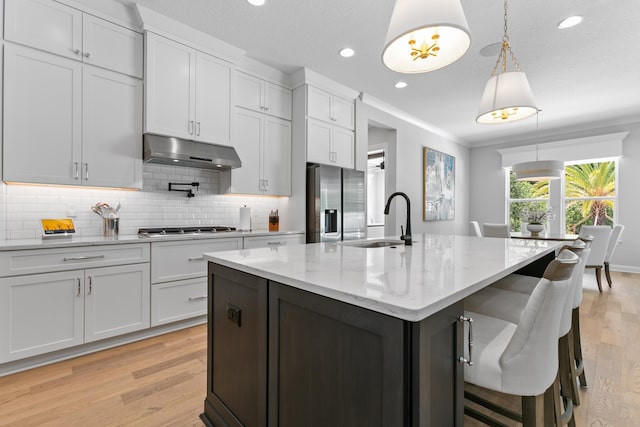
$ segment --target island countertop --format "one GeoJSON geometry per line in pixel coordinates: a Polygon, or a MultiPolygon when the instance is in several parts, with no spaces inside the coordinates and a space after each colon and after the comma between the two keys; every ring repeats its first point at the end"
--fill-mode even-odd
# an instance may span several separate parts
{"type": "Polygon", "coordinates": [[[563,242],[518,239],[484,238],[454,235],[423,234],[414,236],[413,246],[400,245],[374,248],[365,248],[350,246],[353,242],[323,243],[209,253],[205,253],[205,258],[212,262],[350,304],[409,321],[420,321],[485,287],[491,283],[543,257],[561,246],[563,242]]]}

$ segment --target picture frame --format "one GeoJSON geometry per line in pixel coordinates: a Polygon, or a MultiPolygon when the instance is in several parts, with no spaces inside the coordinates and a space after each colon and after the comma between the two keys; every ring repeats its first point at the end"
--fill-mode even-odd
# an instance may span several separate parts
{"type": "Polygon", "coordinates": [[[423,221],[446,221],[455,219],[455,157],[445,153],[427,147],[423,147],[423,221]]]}

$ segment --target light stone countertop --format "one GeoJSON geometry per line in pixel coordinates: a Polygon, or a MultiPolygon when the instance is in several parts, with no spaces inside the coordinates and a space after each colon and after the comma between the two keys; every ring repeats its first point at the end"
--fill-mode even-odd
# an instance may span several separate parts
{"type": "Polygon", "coordinates": [[[0,251],[21,250],[76,247],[118,244],[147,243],[169,241],[194,240],[251,237],[277,235],[304,234],[304,231],[288,231],[270,232],[266,231],[236,232],[227,232],[211,233],[199,235],[176,235],[152,237],[138,236],[137,234],[129,235],[120,235],[116,237],[89,236],[85,237],[77,236],[48,239],[31,239],[9,240],[0,240],[0,251]]]}
{"type": "Polygon", "coordinates": [[[204,258],[219,264],[337,300],[409,321],[419,321],[441,310],[560,247],[563,242],[519,239],[482,238],[468,236],[424,234],[414,236],[413,246],[399,245],[395,247],[363,248],[348,246],[354,242],[324,243],[206,253],[204,258]]]}

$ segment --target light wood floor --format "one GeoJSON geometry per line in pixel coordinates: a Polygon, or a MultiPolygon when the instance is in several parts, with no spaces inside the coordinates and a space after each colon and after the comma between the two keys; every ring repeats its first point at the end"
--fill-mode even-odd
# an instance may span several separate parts
{"type": "MultiPolygon", "coordinates": [[[[202,410],[206,389],[206,329],[204,325],[185,330],[12,375],[0,378],[0,426],[56,426],[73,427],[96,426],[202,426],[198,416],[202,410]]],[[[590,387],[581,391],[582,404],[575,410],[577,426],[640,426],[640,315],[638,308],[640,301],[640,275],[613,273],[613,289],[605,288],[602,294],[598,294],[592,270],[587,270],[581,317],[583,332],[583,352],[586,358],[586,372],[590,387]]],[[[517,408],[519,403],[505,396],[497,396],[517,408]]],[[[464,425],[470,427],[480,425],[467,417],[464,425]]]]}

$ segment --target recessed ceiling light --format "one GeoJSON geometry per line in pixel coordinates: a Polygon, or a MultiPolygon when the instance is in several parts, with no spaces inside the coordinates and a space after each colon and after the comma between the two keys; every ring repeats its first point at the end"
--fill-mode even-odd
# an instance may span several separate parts
{"type": "Polygon", "coordinates": [[[248,3],[254,6],[261,6],[265,4],[265,0],[247,0],[248,3]]]}
{"type": "Polygon", "coordinates": [[[339,52],[341,56],[347,58],[352,57],[355,53],[355,52],[352,48],[346,47],[342,49],[339,52]]]}
{"type": "Polygon", "coordinates": [[[573,27],[579,24],[583,21],[583,17],[579,15],[574,15],[576,16],[571,16],[566,18],[563,20],[557,25],[558,29],[565,29],[573,27]]]}
{"type": "Polygon", "coordinates": [[[485,46],[479,52],[481,56],[488,57],[497,57],[501,50],[503,42],[496,42],[485,46]]]}
{"type": "Polygon", "coordinates": [[[404,88],[407,86],[407,83],[403,81],[398,81],[394,86],[399,89],[404,88]]]}

